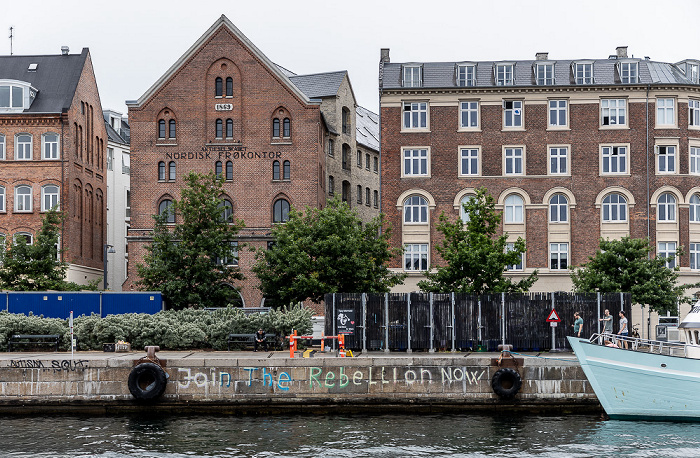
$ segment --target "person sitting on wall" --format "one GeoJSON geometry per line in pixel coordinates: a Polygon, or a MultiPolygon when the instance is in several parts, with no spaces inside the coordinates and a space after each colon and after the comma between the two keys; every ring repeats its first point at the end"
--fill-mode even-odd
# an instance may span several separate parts
{"type": "Polygon", "coordinates": [[[257,351],[259,346],[262,345],[265,352],[266,350],[267,352],[267,344],[265,340],[265,333],[261,327],[255,334],[254,351],[257,351]]]}

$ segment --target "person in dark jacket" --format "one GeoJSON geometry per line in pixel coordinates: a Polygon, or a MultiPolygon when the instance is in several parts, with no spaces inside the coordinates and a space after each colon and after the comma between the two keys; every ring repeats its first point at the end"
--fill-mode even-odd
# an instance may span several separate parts
{"type": "Polygon", "coordinates": [[[265,333],[262,328],[260,329],[259,329],[255,335],[254,350],[255,351],[257,351],[260,345],[261,347],[261,344],[263,348],[266,352],[267,350],[267,344],[265,340],[265,333]]]}

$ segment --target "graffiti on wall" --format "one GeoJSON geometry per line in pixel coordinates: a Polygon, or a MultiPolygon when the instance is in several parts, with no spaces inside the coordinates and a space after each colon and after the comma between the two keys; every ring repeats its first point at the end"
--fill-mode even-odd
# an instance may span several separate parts
{"type": "Polygon", "coordinates": [[[69,359],[45,361],[33,359],[20,359],[14,360],[15,359],[9,361],[9,368],[36,369],[45,369],[57,371],[70,371],[83,370],[88,368],[88,360],[67,360],[69,359]]]}

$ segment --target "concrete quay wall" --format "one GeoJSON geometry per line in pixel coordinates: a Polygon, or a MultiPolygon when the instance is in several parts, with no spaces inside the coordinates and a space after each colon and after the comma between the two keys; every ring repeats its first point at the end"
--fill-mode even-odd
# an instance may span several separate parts
{"type": "Polygon", "coordinates": [[[146,407],[135,401],[129,390],[127,380],[135,363],[144,353],[114,354],[78,353],[71,359],[70,354],[56,353],[32,354],[5,354],[0,360],[0,411],[21,413],[36,410],[74,410],[109,411],[144,409],[241,412],[264,411],[335,412],[404,410],[408,407],[432,411],[458,411],[495,408],[540,410],[599,409],[598,401],[575,357],[569,354],[558,357],[517,356],[514,360],[505,358],[500,366],[514,368],[522,377],[522,388],[513,400],[503,400],[494,394],[491,384],[493,374],[499,369],[497,353],[387,355],[382,353],[366,354],[353,358],[320,357],[291,359],[283,353],[217,352],[168,353],[158,353],[169,377],[164,395],[153,405],[146,407]]]}

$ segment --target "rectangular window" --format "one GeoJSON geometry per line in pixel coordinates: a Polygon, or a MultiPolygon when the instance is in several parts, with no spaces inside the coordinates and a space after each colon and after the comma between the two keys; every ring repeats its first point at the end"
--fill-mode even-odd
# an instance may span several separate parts
{"type": "Polygon", "coordinates": [[[549,168],[550,174],[555,175],[564,175],[568,174],[568,147],[549,147],[549,168]]]}
{"type": "Polygon", "coordinates": [[[328,152],[327,150],[328,156],[333,157],[334,155],[334,140],[332,139],[328,139],[328,152]]]}
{"type": "Polygon", "coordinates": [[[496,86],[509,86],[514,84],[514,64],[496,64],[496,86]]]}
{"type": "Polygon", "coordinates": [[[505,175],[520,175],[524,174],[524,165],[523,148],[505,148],[505,175]]]}
{"type": "Polygon", "coordinates": [[[691,174],[700,174],[700,147],[690,147],[690,161],[689,168],[691,174]]]}
{"type": "Polygon", "coordinates": [[[367,188],[364,190],[366,191],[365,196],[365,205],[369,207],[371,202],[370,201],[370,190],[371,189],[367,188]]]}
{"type": "Polygon", "coordinates": [[[47,160],[58,159],[58,134],[47,133],[42,136],[43,147],[42,148],[42,159],[47,160]]]}
{"type": "Polygon", "coordinates": [[[601,148],[602,154],[602,174],[623,174],[627,173],[627,147],[623,146],[604,146],[601,148]]]}
{"type": "Polygon", "coordinates": [[[460,148],[460,176],[475,175],[479,175],[479,148],[460,148]]]}
{"type": "Polygon", "coordinates": [[[378,208],[379,204],[379,195],[377,190],[376,189],[373,193],[374,198],[373,200],[373,204],[374,208],[378,208]]]}
{"type": "Polygon", "coordinates": [[[575,80],[576,84],[582,85],[587,84],[593,84],[593,73],[592,69],[593,65],[592,63],[576,63],[574,68],[575,72],[575,80]]]}
{"type": "Polygon", "coordinates": [[[676,257],[675,259],[676,251],[676,242],[658,242],[658,257],[663,258],[671,258],[666,261],[666,267],[671,269],[675,268],[676,264],[676,257]]]}
{"type": "Polygon", "coordinates": [[[421,72],[422,74],[422,66],[411,66],[407,65],[403,67],[403,87],[421,87],[422,85],[421,72]]]}
{"type": "Polygon", "coordinates": [[[107,148],[107,168],[108,172],[113,170],[114,150],[113,148],[107,148]]]}
{"type": "Polygon", "coordinates": [[[656,113],[657,111],[656,122],[657,126],[675,126],[675,116],[674,112],[675,108],[675,100],[672,98],[656,98],[656,113]]]}
{"type": "Polygon", "coordinates": [[[428,244],[405,244],[404,261],[404,271],[428,271],[428,244]]]}
{"type": "Polygon", "coordinates": [[[504,116],[504,127],[522,127],[522,101],[509,101],[507,100],[503,102],[504,116]]]}
{"type": "Polygon", "coordinates": [[[619,68],[620,78],[622,84],[633,84],[638,82],[638,62],[621,62],[619,68]]]}
{"type": "MultiPolygon", "coordinates": [[[[517,264],[505,266],[508,271],[521,271],[523,270],[524,260],[524,253],[521,253],[520,262],[517,264]]],[[[514,244],[513,242],[509,242],[507,243],[506,244],[506,252],[510,252],[514,250],[514,244]]]]}
{"type": "Polygon", "coordinates": [[[362,204],[362,187],[361,185],[357,185],[357,202],[358,204],[362,204]]]}
{"type": "Polygon", "coordinates": [[[700,127],[700,100],[696,100],[690,99],[689,102],[689,126],[700,127]]]}
{"type": "Polygon", "coordinates": [[[216,265],[238,266],[238,241],[229,241],[230,250],[229,255],[222,258],[216,257],[216,265]]]}
{"type": "Polygon", "coordinates": [[[125,216],[125,218],[130,218],[131,212],[131,200],[130,191],[131,190],[127,189],[125,190],[126,196],[125,216]]]}
{"type": "MultiPolygon", "coordinates": [[[[6,192],[4,187],[0,185],[0,212],[5,212],[6,192]]],[[[0,243],[0,249],[5,246],[1,243],[0,243]]],[[[5,242],[4,241],[4,240],[0,240],[0,242],[5,242]]]]}
{"type": "Polygon", "coordinates": [[[475,65],[457,65],[456,74],[457,85],[463,87],[469,87],[476,86],[476,70],[475,65]]]}
{"type": "Polygon", "coordinates": [[[657,153],[658,161],[657,159],[658,171],[660,173],[675,173],[675,168],[676,150],[675,146],[657,146],[657,153]]]}
{"type": "Polygon", "coordinates": [[[362,167],[362,153],[359,149],[357,152],[357,167],[362,167]]]}
{"type": "Polygon", "coordinates": [[[374,156],[373,161],[373,169],[374,173],[378,173],[379,165],[379,161],[377,156],[374,156]]]}
{"type": "Polygon", "coordinates": [[[471,101],[467,102],[460,102],[460,128],[478,128],[479,124],[479,103],[476,101],[471,101]]]}
{"type": "Polygon", "coordinates": [[[568,125],[567,106],[567,100],[549,100],[549,127],[565,127],[568,125]]]}
{"type": "Polygon", "coordinates": [[[16,136],[15,160],[32,160],[32,136],[28,134],[21,134],[16,136]]]}
{"type": "Polygon", "coordinates": [[[608,126],[622,126],[626,125],[626,99],[601,99],[601,125],[608,126]]]}
{"type": "Polygon", "coordinates": [[[690,251],[690,270],[700,270],[700,243],[689,243],[690,251]]]}
{"type": "Polygon", "coordinates": [[[46,186],[42,187],[41,211],[44,212],[48,211],[54,208],[58,209],[59,201],[59,187],[51,185],[46,186]]]}
{"type": "Polygon", "coordinates": [[[370,156],[371,155],[367,154],[365,156],[365,166],[366,170],[370,170],[370,156]]]}
{"type": "Polygon", "coordinates": [[[403,128],[408,129],[412,129],[427,128],[427,109],[428,105],[427,102],[404,102],[403,107],[403,128]]]}
{"type": "Polygon", "coordinates": [[[550,243],[550,270],[566,270],[568,267],[568,243],[550,243]]]}
{"type": "Polygon", "coordinates": [[[5,136],[0,134],[0,160],[4,160],[5,158],[6,143],[5,142],[5,136]]]}
{"type": "Polygon", "coordinates": [[[428,149],[404,149],[403,154],[404,164],[403,176],[428,176],[428,149]]]}
{"type": "Polygon", "coordinates": [[[692,83],[696,83],[696,84],[700,82],[700,65],[688,63],[687,65],[686,63],[686,76],[692,83]]]}
{"type": "Polygon", "coordinates": [[[536,64],[536,85],[554,85],[554,64],[550,63],[545,64],[536,64]]]}

